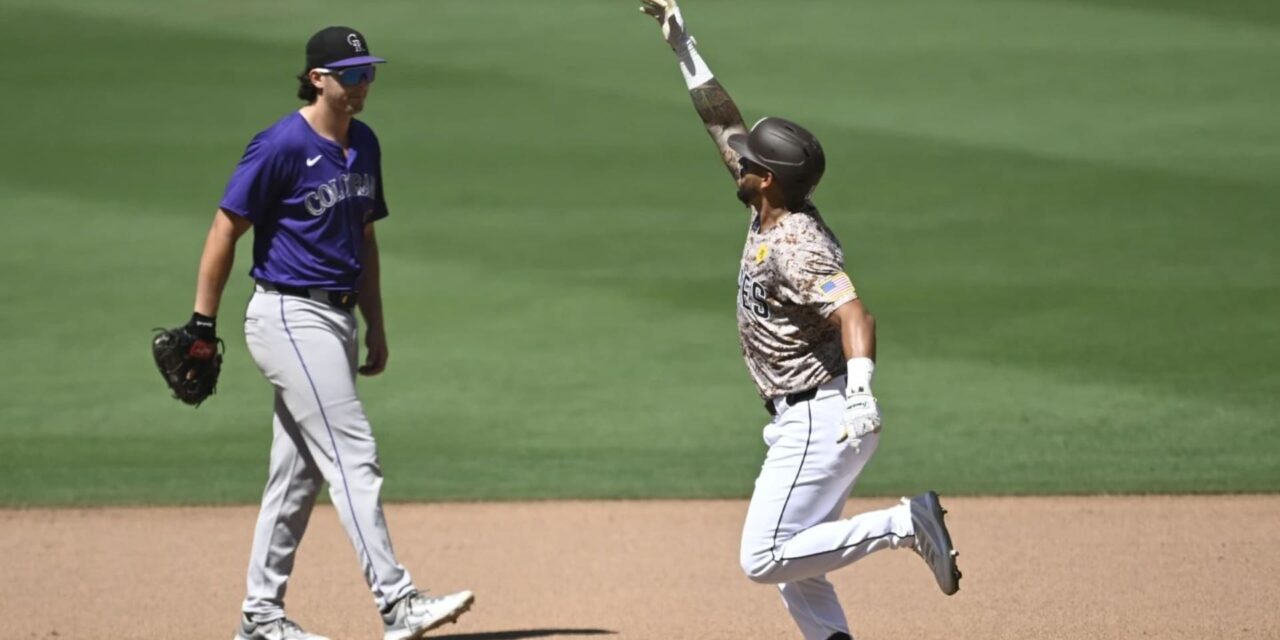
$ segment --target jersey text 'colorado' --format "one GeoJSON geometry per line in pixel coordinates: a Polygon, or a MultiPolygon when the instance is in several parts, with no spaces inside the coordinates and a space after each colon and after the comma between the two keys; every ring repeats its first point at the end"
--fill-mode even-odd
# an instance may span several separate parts
{"type": "Polygon", "coordinates": [[[361,252],[365,225],[388,215],[382,187],[380,147],[375,133],[359,120],[352,119],[346,148],[316,132],[299,112],[291,112],[250,141],[225,190],[219,207],[254,223],[254,265],[250,274],[256,279],[280,285],[346,290],[355,288],[363,267],[361,252]]]}

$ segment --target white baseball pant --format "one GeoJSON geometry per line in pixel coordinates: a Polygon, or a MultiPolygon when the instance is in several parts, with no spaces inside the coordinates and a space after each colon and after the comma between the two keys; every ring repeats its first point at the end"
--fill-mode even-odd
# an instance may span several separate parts
{"type": "Polygon", "coordinates": [[[824,578],[827,572],[846,566],[877,550],[914,547],[913,526],[908,506],[902,505],[839,519],[848,494],[879,443],[877,433],[864,438],[859,452],[837,441],[845,407],[843,375],[819,388],[813,399],[790,405],[785,397],[772,400],[776,414],[762,434],[769,449],[757,480],[743,529],[740,560],[743,570],[752,581],[778,585],[785,605],[807,640],[825,640],[837,632],[849,633],[849,626],[832,584],[824,578]]]}

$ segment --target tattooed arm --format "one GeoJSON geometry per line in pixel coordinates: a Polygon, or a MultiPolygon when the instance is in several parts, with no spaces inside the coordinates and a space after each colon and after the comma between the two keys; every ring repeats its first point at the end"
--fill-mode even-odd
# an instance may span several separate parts
{"type": "Polygon", "coordinates": [[[656,19],[661,26],[664,38],[676,54],[694,105],[706,128],[715,143],[723,161],[735,180],[738,176],[738,155],[728,144],[729,135],[747,132],[738,108],[720,83],[714,77],[698,53],[694,39],[688,35],[676,0],[642,0],[641,11],[656,19]]]}
{"type": "Polygon", "coordinates": [[[728,139],[730,135],[747,132],[739,109],[717,79],[712,78],[707,82],[689,90],[695,107],[707,130],[717,147],[722,159],[732,176],[736,182],[739,173],[737,152],[728,145],[728,139]]]}

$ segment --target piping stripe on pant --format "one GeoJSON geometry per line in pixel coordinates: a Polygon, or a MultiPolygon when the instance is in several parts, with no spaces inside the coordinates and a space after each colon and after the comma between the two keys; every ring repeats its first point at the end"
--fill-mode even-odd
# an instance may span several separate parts
{"type": "Polygon", "coordinates": [[[779,514],[779,518],[775,530],[773,537],[773,542],[770,552],[774,562],[778,562],[783,559],[777,556],[778,543],[777,538],[785,515],[786,509],[796,485],[801,475],[804,463],[806,459],[813,432],[812,411],[810,401],[806,401],[806,408],[808,412],[808,433],[805,448],[802,453],[802,457],[795,476],[779,514]]]}
{"type": "Polygon", "coordinates": [[[280,299],[280,315],[282,323],[297,356],[312,391],[331,442],[335,462],[342,480],[344,493],[353,524],[359,538],[362,550],[369,565],[369,570],[373,577],[373,588],[378,592],[379,598],[385,600],[385,594],[381,593],[380,581],[377,576],[373,561],[373,557],[368,548],[359,524],[357,515],[352,500],[344,468],[332,429],[325,413],[321,399],[298,346],[287,323],[285,315],[284,295],[280,299]]]}

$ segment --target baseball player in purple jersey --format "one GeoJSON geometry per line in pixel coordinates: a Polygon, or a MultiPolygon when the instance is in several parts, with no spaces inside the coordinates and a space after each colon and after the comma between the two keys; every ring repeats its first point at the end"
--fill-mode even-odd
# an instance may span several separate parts
{"type": "Polygon", "coordinates": [[[254,535],[237,640],[325,640],[285,618],[284,598],[295,555],[323,482],[328,483],[331,499],[354,548],[385,625],[385,640],[420,639],[428,630],[457,619],[475,600],[469,590],[432,599],[420,593],[394,553],[380,500],[382,475],[373,434],[357,393],[356,374],[377,375],[387,366],[388,350],[383,319],[375,222],[387,216],[378,139],[369,127],[353,117],[362,110],[381,58],[371,56],[365,36],[348,27],[327,27],[309,39],[298,94],[306,104],[253,137],[232,174],[206,240],[200,264],[193,317],[189,327],[209,341],[216,341],[216,314],[233,263],[235,243],[250,227],[254,228],[252,277],[256,284],[245,317],[246,342],[253,359],[275,391],[269,474],[254,535]],[[364,319],[366,358],[358,367],[358,307],[364,319]]]}
{"type": "Polygon", "coordinates": [[[825,169],[825,155],[816,137],[796,123],[780,118],[764,118],[748,131],[736,106],[705,64],[687,32],[676,0],[643,0],[642,10],[659,21],[664,37],[677,56],[695,107],[737,184],[738,196],[752,211],[738,277],[737,318],[744,360],[771,417],[762,434],[769,449],[756,481],[741,538],[740,564],[751,581],[777,585],[787,608],[806,640],[849,640],[849,625],[826,573],[882,549],[913,548],[925,559],[942,591],[949,595],[958,591],[960,574],[937,495],[931,491],[889,508],[841,519],[846,497],[877,446],[882,418],[871,390],[876,342],[874,321],[845,271],[842,247],[810,199],[825,169]]]}

